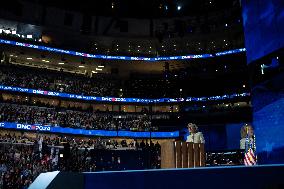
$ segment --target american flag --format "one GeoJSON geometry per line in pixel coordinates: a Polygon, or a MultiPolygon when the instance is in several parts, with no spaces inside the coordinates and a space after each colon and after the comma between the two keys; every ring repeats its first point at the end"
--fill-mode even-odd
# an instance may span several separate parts
{"type": "Polygon", "coordinates": [[[247,166],[251,166],[256,165],[257,162],[257,158],[255,154],[255,137],[251,139],[250,140],[247,134],[246,144],[245,147],[246,145],[244,160],[244,164],[247,166]]]}

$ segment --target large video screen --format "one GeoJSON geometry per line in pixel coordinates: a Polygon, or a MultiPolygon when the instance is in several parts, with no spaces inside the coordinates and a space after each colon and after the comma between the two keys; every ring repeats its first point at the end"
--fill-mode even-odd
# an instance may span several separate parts
{"type": "Polygon", "coordinates": [[[280,48],[284,47],[284,0],[242,0],[242,11],[245,36],[245,42],[247,53],[247,60],[248,64],[280,48]]]}

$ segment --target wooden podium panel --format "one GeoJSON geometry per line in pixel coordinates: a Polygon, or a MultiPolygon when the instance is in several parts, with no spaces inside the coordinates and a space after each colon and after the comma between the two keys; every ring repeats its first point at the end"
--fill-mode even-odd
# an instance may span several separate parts
{"type": "Polygon", "coordinates": [[[204,144],[194,143],[183,142],[179,141],[174,141],[176,142],[166,142],[161,145],[161,168],[187,168],[205,166],[205,153],[204,144]]]}
{"type": "Polygon", "coordinates": [[[174,142],[164,142],[166,143],[161,143],[161,168],[174,168],[175,166],[175,149],[174,142]]]}
{"type": "Polygon", "coordinates": [[[195,144],[197,143],[193,144],[193,148],[194,158],[194,167],[199,167],[200,165],[200,151],[199,144],[195,144]]]}
{"type": "Polygon", "coordinates": [[[182,156],[181,145],[181,141],[176,141],[175,144],[175,154],[176,168],[182,168],[182,156]]]}
{"type": "Polygon", "coordinates": [[[188,148],[187,143],[183,142],[182,145],[182,168],[188,168],[188,148]]]}
{"type": "Polygon", "coordinates": [[[200,166],[203,167],[205,166],[205,148],[204,144],[200,144],[200,166]]]}
{"type": "Polygon", "coordinates": [[[193,147],[193,143],[187,143],[188,149],[188,168],[193,167],[194,167],[194,158],[193,147]]]}

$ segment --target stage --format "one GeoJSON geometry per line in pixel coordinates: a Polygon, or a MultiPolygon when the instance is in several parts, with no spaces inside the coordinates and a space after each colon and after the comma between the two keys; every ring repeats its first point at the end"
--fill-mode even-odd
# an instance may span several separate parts
{"type": "Polygon", "coordinates": [[[61,188],[76,189],[109,189],[113,188],[118,189],[163,189],[186,188],[219,188],[230,189],[234,188],[239,189],[254,189],[258,188],[263,189],[284,189],[284,164],[276,164],[274,165],[260,165],[252,167],[239,166],[217,167],[208,167],[179,169],[166,169],[146,170],[124,171],[98,172],[74,173],[60,172],[42,173],[29,188],[32,189],[40,189],[44,188],[53,189],[61,188]]]}

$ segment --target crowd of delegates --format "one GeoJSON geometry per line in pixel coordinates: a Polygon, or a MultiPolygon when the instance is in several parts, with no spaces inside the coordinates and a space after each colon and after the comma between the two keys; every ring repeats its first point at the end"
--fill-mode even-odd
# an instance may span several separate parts
{"type": "MultiPolygon", "coordinates": [[[[151,128],[151,121],[149,116],[144,114],[136,115],[118,115],[114,116],[113,114],[103,113],[84,112],[69,110],[58,111],[54,108],[50,108],[33,106],[20,105],[4,103],[0,103],[0,122],[13,122],[27,124],[37,124],[46,125],[75,128],[92,129],[115,130],[127,130],[146,131],[151,128]]],[[[156,130],[158,128],[152,128],[156,130]]]]}
{"type": "MultiPolygon", "coordinates": [[[[29,136],[24,134],[15,136],[17,135],[8,133],[4,135],[0,135],[0,189],[26,189],[39,174],[45,172],[58,170],[61,171],[88,172],[110,170],[123,170],[128,168],[123,166],[123,161],[127,163],[127,156],[132,151],[127,151],[123,150],[123,153],[114,153],[109,150],[105,150],[103,155],[101,150],[100,155],[89,149],[90,147],[95,148],[94,143],[105,143],[100,139],[86,140],[74,139],[63,137],[58,137],[52,138],[47,136],[43,137],[29,138],[29,136]],[[83,148],[78,144],[83,143],[85,147],[83,148]]],[[[136,161],[141,161],[142,167],[140,168],[159,168],[160,160],[160,145],[157,143],[155,144],[142,141],[141,143],[136,142],[136,148],[132,152],[136,152],[140,151],[136,161]],[[148,160],[152,160],[151,164],[147,167],[145,163],[148,160]],[[145,153],[149,155],[149,157],[143,156],[145,153]],[[145,159],[142,162],[141,157],[145,159]]],[[[133,145],[135,141],[128,143],[124,140],[122,140],[120,145],[133,145]]]]}
{"type": "Polygon", "coordinates": [[[85,95],[98,96],[117,96],[119,90],[120,85],[118,80],[116,80],[105,74],[101,74],[96,77],[89,77],[77,75],[74,78],[74,74],[57,71],[53,71],[46,69],[33,68],[24,66],[18,66],[10,64],[7,65],[1,64],[0,68],[0,84],[4,85],[35,89],[54,91],[70,93],[85,95]]]}
{"type": "Polygon", "coordinates": [[[29,135],[29,133],[25,132],[9,132],[7,131],[3,134],[0,133],[0,143],[21,144],[33,144],[40,136],[45,144],[49,146],[55,146],[60,148],[64,143],[68,142],[72,146],[82,149],[88,148],[89,149],[134,149],[155,147],[159,150],[160,146],[158,140],[155,145],[152,141],[148,142],[148,140],[143,140],[139,142],[135,139],[123,139],[119,140],[115,139],[96,137],[98,138],[85,138],[73,137],[69,135],[68,136],[64,136],[43,134],[37,134],[33,133],[33,136],[29,135]],[[35,138],[35,135],[38,135],[37,138],[35,138]]]}
{"type": "Polygon", "coordinates": [[[1,178],[0,184],[1,188],[6,189],[23,189],[28,187],[40,172],[49,171],[47,164],[41,164],[40,159],[35,158],[30,147],[22,146],[16,146],[10,145],[5,147],[1,145],[0,152],[0,159],[1,157],[0,168],[1,178]]]}
{"type": "MultiPolygon", "coordinates": [[[[202,80],[198,79],[200,74],[202,75],[205,71],[196,70],[196,74],[193,78],[190,71],[184,71],[180,70],[169,74],[169,75],[166,79],[164,74],[132,74],[129,78],[125,79],[120,78],[111,74],[96,74],[91,77],[84,75],[59,71],[49,70],[45,68],[35,68],[11,64],[0,64],[0,84],[2,85],[26,88],[76,94],[91,96],[118,97],[141,98],[158,98],[167,97],[178,98],[190,96],[211,96],[237,93],[241,93],[247,91],[243,86],[244,81],[239,81],[236,73],[222,75],[217,77],[213,80],[205,76],[202,80]],[[222,83],[223,79],[228,79],[228,76],[231,80],[229,87],[226,83],[222,83]],[[214,84],[214,88],[207,90],[207,88],[212,86],[214,84]],[[183,84],[187,81],[187,87],[183,84]],[[203,85],[203,89],[197,87],[203,85]],[[193,88],[198,88],[197,90],[192,90],[193,88]],[[172,73],[181,73],[177,75],[172,73]]],[[[211,72],[214,68],[214,74],[216,74],[216,67],[210,68],[211,72]]],[[[238,67],[239,71],[243,71],[243,69],[238,67]]],[[[205,74],[210,74],[207,71],[205,74]]]]}

